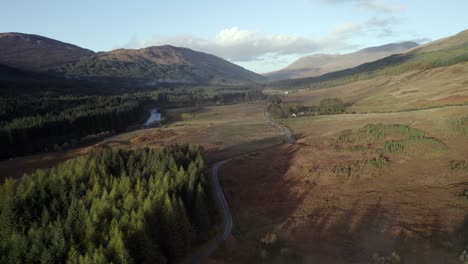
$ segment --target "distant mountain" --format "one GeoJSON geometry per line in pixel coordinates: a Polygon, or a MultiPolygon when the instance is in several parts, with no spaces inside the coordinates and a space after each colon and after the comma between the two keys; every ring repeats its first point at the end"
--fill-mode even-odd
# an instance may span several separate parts
{"type": "Polygon", "coordinates": [[[150,47],[136,50],[128,49],[120,49],[107,52],[101,52],[97,53],[74,45],[36,35],[17,33],[0,33],[0,64],[28,72],[38,72],[71,79],[90,80],[104,80],[108,83],[125,84],[126,86],[139,85],[145,86],[163,83],[202,84],[242,84],[264,82],[266,78],[220,58],[212,55],[195,51],[189,49],[170,46],[150,47]]]}
{"type": "Polygon", "coordinates": [[[123,78],[132,79],[143,81],[148,84],[167,83],[215,83],[224,84],[241,83],[262,82],[266,78],[213,55],[195,51],[189,49],[170,46],[154,46],[137,50],[129,49],[120,49],[109,52],[101,52],[89,57],[84,58],[77,62],[65,65],[55,70],[68,77],[83,78],[123,78]]]}
{"type": "Polygon", "coordinates": [[[425,70],[441,67],[445,67],[468,61],[468,29],[453,36],[428,43],[417,47],[405,53],[397,54],[378,60],[360,65],[356,67],[339,71],[329,73],[316,77],[282,80],[269,83],[269,87],[274,88],[288,89],[309,88],[315,88],[315,89],[332,87],[349,83],[360,80],[370,79],[380,76],[385,76],[396,75],[412,71],[425,70]]]}
{"type": "Polygon", "coordinates": [[[327,73],[346,69],[387,57],[394,54],[405,52],[418,46],[418,44],[414,42],[403,42],[401,43],[394,43],[381,46],[366,48],[356,52],[342,55],[334,54],[320,54],[303,57],[281,70],[264,74],[267,77],[271,80],[296,79],[297,78],[314,77],[322,75],[327,73]]]}
{"type": "Polygon", "coordinates": [[[51,70],[64,64],[76,62],[85,57],[93,55],[94,52],[77,46],[37,35],[17,33],[0,33],[0,64],[6,65],[15,68],[26,71],[30,71],[43,72],[51,70]]]}

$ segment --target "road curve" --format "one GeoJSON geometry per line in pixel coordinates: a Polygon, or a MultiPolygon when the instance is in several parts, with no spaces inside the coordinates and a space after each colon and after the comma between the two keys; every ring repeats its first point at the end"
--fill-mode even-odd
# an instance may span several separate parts
{"type": "Polygon", "coordinates": [[[216,238],[209,242],[209,244],[202,248],[192,259],[189,263],[195,264],[199,263],[214,252],[221,242],[226,240],[229,236],[231,234],[233,222],[232,221],[232,216],[231,214],[218,177],[219,168],[228,161],[232,159],[232,158],[215,163],[212,167],[211,172],[212,183],[214,188],[216,199],[220,205],[222,210],[225,221],[224,231],[221,236],[217,236],[216,238]]]}
{"type": "MultiPolygon", "coordinates": [[[[194,264],[198,264],[205,258],[211,255],[217,248],[221,242],[226,240],[231,233],[233,224],[232,217],[229,207],[220,183],[218,176],[220,167],[229,161],[237,157],[233,157],[228,159],[220,161],[216,163],[212,166],[211,172],[212,184],[213,184],[216,198],[221,207],[225,221],[224,231],[223,231],[222,235],[217,237],[211,241],[196,254],[189,263],[194,264]]],[[[285,136],[285,141],[287,144],[291,144],[295,142],[295,139],[293,134],[289,128],[283,125],[278,123],[271,117],[270,113],[266,109],[265,115],[269,122],[274,126],[280,129],[281,134],[285,136]]],[[[246,154],[240,155],[242,156],[246,154]]]]}
{"type": "Polygon", "coordinates": [[[285,136],[285,140],[287,144],[292,144],[295,142],[295,138],[293,134],[289,128],[275,121],[271,116],[271,115],[268,110],[265,110],[265,115],[271,124],[276,127],[280,129],[282,134],[285,136]]]}
{"type": "Polygon", "coordinates": [[[217,196],[220,203],[222,207],[223,213],[226,220],[226,222],[223,234],[221,238],[221,240],[226,240],[230,234],[232,230],[232,216],[229,209],[226,198],[225,197],[222,189],[219,183],[218,174],[219,169],[222,165],[228,161],[229,160],[226,160],[218,162],[212,166],[212,178],[215,183],[216,196],[217,196]]]}

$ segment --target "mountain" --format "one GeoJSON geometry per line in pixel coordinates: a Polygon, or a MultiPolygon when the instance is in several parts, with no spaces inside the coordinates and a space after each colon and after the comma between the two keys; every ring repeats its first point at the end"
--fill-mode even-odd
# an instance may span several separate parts
{"type": "Polygon", "coordinates": [[[144,82],[147,84],[168,83],[216,83],[223,84],[261,82],[266,78],[213,55],[195,51],[187,48],[183,48],[166,45],[167,46],[155,46],[137,50],[129,49],[119,49],[108,52],[101,52],[89,57],[84,58],[75,63],[67,64],[55,70],[60,73],[68,77],[79,78],[119,78],[132,79],[144,82]]]}
{"type": "Polygon", "coordinates": [[[150,47],[136,50],[132,49],[119,49],[108,52],[102,52],[96,53],[87,49],[41,36],[21,33],[0,33],[0,64],[6,66],[29,72],[38,72],[73,79],[99,81],[104,81],[118,85],[131,86],[140,86],[155,85],[160,83],[203,84],[245,84],[263,82],[266,78],[220,58],[212,55],[183,48],[168,46],[150,47]]]}
{"type": "Polygon", "coordinates": [[[94,52],[74,45],[62,42],[41,36],[29,34],[15,33],[0,33],[0,64],[6,65],[15,68],[26,71],[45,72],[53,69],[64,64],[76,62],[83,58],[94,54],[94,52]]]}
{"type": "Polygon", "coordinates": [[[293,79],[272,82],[268,85],[272,88],[292,89],[307,88],[312,88],[316,89],[332,87],[349,83],[360,80],[371,79],[380,76],[389,76],[396,75],[413,71],[434,69],[440,67],[445,67],[468,61],[468,29],[454,36],[447,38],[431,42],[413,49],[405,53],[393,55],[376,61],[363,64],[353,68],[329,73],[316,77],[293,79]]]}
{"type": "Polygon", "coordinates": [[[296,79],[297,78],[314,77],[322,75],[327,73],[350,68],[369,62],[384,58],[394,54],[405,52],[418,46],[418,44],[414,42],[404,42],[400,43],[394,43],[381,46],[366,48],[356,52],[342,55],[334,54],[320,54],[303,57],[281,70],[264,74],[267,77],[271,80],[296,79]]]}

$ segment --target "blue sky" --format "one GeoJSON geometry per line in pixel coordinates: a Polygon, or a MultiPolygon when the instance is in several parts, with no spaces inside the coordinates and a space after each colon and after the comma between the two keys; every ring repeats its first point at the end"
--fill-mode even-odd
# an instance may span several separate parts
{"type": "Polygon", "coordinates": [[[0,16],[0,32],[13,32],[34,33],[74,44],[97,51],[106,51],[118,48],[139,48],[154,45],[172,44],[214,54],[257,72],[266,72],[282,68],[301,56],[318,53],[345,53],[365,47],[410,40],[423,42],[449,36],[468,28],[468,20],[466,14],[468,7],[468,0],[448,0],[444,1],[424,0],[403,1],[399,0],[275,0],[266,1],[242,0],[230,1],[212,0],[200,1],[164,0],[128,1],[86,0],[77,1],[55,0],[43,0],[39,1],[23,0],[8,1],[4,0],[2,4],[2,16],[0,16]]]}

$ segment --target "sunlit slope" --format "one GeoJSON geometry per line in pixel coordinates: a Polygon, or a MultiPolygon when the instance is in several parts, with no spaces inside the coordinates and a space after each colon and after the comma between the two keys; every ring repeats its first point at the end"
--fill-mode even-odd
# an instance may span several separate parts
{"type": "MultiPolygon", "coordinates": [[[[322,99],[328,97],[337,97],[341,98],[351,105],[347,110],[351,112],[382,112],[408,110],[462,104],[468,103],[468,30],[453,37],[441,40],[425,45],[405,54],[391,57],[353,69],[356,73],[365,66],[370,70],[320,82],[309,79],[308,85],[292,85],[287,88],[307,88],[288,97],[287,101],[311,105],[317,104],[322,99]]],[[[344,73],[344,71],[335,73],[336,75],[344,73]]],[[[319,78],[326,78],[326,75],[319,78]]]]}
{"type": "Polygon", "coordinates": [[[433,42],[425,45],[403,54],[394,55],[380,60],[362,65],[351,69],[330,73],[319,77],[290,80],[276,82],[269,84],[273,88],[285,88],[289,89],[312,88],[317,89],[338,86],[361,80],[365,80],[383,76],[391,76],[403,74],[412,71],[419,71],[451,66],[463,62],[468,61],[468,31],[464,31],[454,36],[433,42]]]}
{"type": "Polygon", "coordinates": [[[402,74],[390,76],[382,76],[370,79],[358,81],[330,88],[304,90],[291,94],[285,101],[294,102],[306,105],[317,105],[321,99],[329,97],[338,97],[353,105],[348,108],[348,112],[381,112],[407,110],[435,107],[448,105],[461,104],[468,102],[468,63],[462,63],[447,67],[443,67],[427,70],[418,70],[412,71],[402,74]]]}
{"type": "Polygon", "coordinates": [[[334,72],[355,67],[362,64],[372,62],[392,55],[406,52],[418,46],[418,44],[414,42],[403,42],[401,43],[395,43],[379,46],[366,48],[352,53],[344,54],[317,54],[303,57],[299,59],[285,68],[274,72],[263,74],[266,76],[272,81],[279,80],[303,78],[320,76],[327,73],[334,72]]]}

